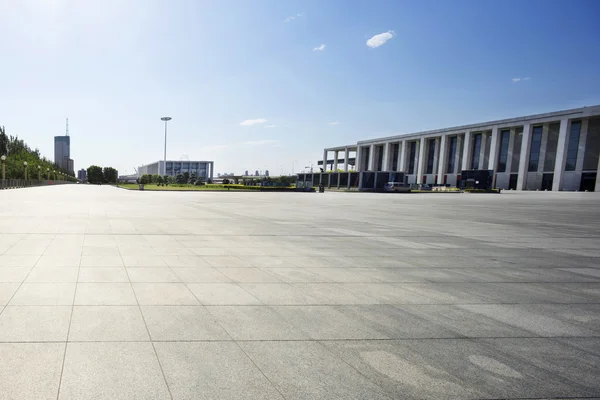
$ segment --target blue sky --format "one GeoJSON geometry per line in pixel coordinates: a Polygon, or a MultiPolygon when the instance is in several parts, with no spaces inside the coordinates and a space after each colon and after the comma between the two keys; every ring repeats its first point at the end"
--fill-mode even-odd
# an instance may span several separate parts
{"type": "Polygon", "coordinates": [[[293,1],[107,0],[101,1],[51,0],[0,0],[0,55],[0,123],[12,134],[18,134],[48,157],[53,157],[53,135],[62,134],[68,116],[76,170],[94,164],[114,167],[132,174],[134,166],[162,159],[164,136],[160,116],[170,115],[167,158],[214,159],[216,172],[236,172],[270,169],[271,174],[290,173],[295,160],[295,172],[320,159],[324,147],[351,144],[358,140],[588,105],[600,104],[600,28],[597,22],[600,9],[599,1],[356,1],[293,1]],[[387,32],[390,39],[374,48],[367,45],[368,39],[387,32]]]}

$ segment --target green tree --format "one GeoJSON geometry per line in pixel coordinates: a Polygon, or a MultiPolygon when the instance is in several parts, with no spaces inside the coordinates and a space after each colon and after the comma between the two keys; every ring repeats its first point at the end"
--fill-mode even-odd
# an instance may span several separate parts
{"type": "Polygon", "coordinates": [[[169,185],[167,184],[172,183],[172,180],[170,176],[166,175],[165,176],[164,174],[163,179],[164,184],[169,185]]]}
{"type": "Polygon", "coordinates": [[[188,173],[187,171],[183,173],[183,180],[185,184],[188,184],[190,180],[190,176],[189,171],[188,173]]]}
{"type": "Polygon", "coordinates": [[[189,182],[191,184],[195,184],[196,180],[197,182],[197,177],[195,173],[193,173],[190,175],[189,182]]]}
{"type": "Polygon", "coordinates": [[[103,182],[103,172],[101,167],[95,165],[91,165],[87,170],[87,181],[93,184],[95,184],[103,182]]]}
{"type": "Polygon", "coordinates": [[[117,170],[111,167],[105,167],[103,170],[103,182],[106,183],[115,183],[117,180],[117,170]]]}
{"type": "Polygon", "coordinates": [[[184,180],[184,176],[182,174],[178,174],[176,177],[176,183],[178,184],[182,184],[187,183],[184,180]]]}
{"type": "Polygon", "coordinates": [[[164,180],[162,176],[161,175],[157,175],[157,184],[163,184],[164,182],[164,180]]]}

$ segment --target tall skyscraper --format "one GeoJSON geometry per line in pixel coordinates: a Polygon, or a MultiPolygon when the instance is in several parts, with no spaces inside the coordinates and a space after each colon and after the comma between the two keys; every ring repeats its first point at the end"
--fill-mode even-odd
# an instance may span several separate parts
{"type": "Polygon", "coordinates": [[[70,138],[68,132],[68,120],[67,118],[66,127],[66,136],[54,136],[54,162],[61,168],[69,172],[74,172],[74,163],[70,156],[70,138]]]}

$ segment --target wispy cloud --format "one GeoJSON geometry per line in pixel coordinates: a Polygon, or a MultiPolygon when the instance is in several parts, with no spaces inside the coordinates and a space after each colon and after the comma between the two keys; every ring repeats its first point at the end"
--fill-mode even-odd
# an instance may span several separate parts
{"type": "Polygon", "coordinates": [[[251,126],[259,124],[262,124],[267,122],[267,120],[262,118],[258,118],[256,119],[250,119],[242,121],[239,125],[242,126],[251,126]]]}
{"type": "Polygon", "coordinates": [[[384,44],[395,36],[395,32],[390,30],[390,31],[382,33],[375,35],[369,39],[366,43],[368,47],[375,48],[382,46],[384,44]]]}
{"type": "Polygon", "coordinates": [[[313,47],[313,51],[324,51],[326,46],[325,44],[321,44],[321,45],[314,48],[313,47]]]}
{"type": "Polygon", "coordinates": [[[329,122],[328,125],[339,125],[339,121],[331,121],[333,122],[329,122]]]}
{"type": "Polygon", "coordinates": [[[298,14],[291,16],[287,17],[284,21],[284,22],[288,23],[294,20],[303,16],[304,16],[304,13],[298,13],[298,14]]]}
{"type": "Polygon", "coordinates": [[[265,128],[274,128],[277,126],[275,125],[269,125],[265,126],[265,128]]]}
{"type": "Polygon", "coordinates": [[[529,77],[526,77],[522,78],[512,78],[512,82],[515,83],[522,81],[530,80],[533,78],[529,77]]]}
{"type": "Polygon", "coordinates": [[[273,144],[277,144],[281,141],[278,140],[264,139],[262,140],[256,140],[243,142],[240,144],[252,146],[257,146],[273,144]]]}

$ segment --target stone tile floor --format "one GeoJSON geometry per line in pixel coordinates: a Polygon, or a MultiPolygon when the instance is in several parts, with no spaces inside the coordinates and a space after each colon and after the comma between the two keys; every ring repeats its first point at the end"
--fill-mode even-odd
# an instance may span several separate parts
{"type": "Polygon", "coordinates": [[[0,191],[0,399],[417,399],[581,398],[600,397],[600,193],[509,193],[499,195],[466,195],[444,194],[402,195],[333,193],[162,193],[127,191],[110,187],[76,185],[0,191]]]}

